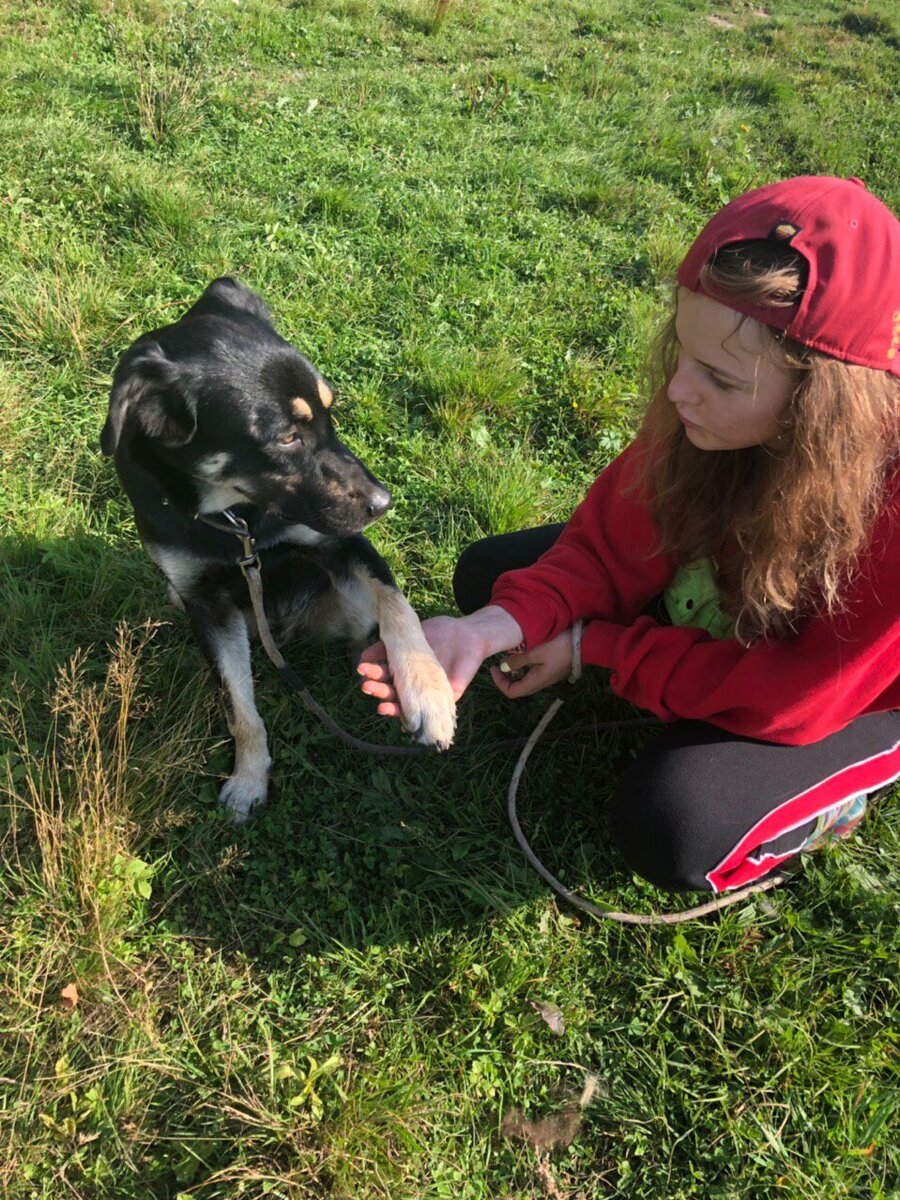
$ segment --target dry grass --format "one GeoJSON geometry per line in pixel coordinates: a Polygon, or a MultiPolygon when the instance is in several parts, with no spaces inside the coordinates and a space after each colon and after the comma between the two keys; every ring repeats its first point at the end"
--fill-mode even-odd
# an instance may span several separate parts
{"type": "Polygon", "coordinates": [[[140,661],[157,627],[150,624],[135,630],[119,627],[105,678],[97,684],[87,679],[86,652],[80,652],[61,669],[49,700],[50,728],[45,738],[36,738],[29,728],[30,698],[18,692],[0,708],[0,741],[9,748],[3,758],[0,778],[3,830],[0,848],[0,902],[13,917],[0,928],[4,969],[0,982],[0,1016],[5,1060],[17,1098],[0,1116],[6,1144],[3,1174],[9,1182],[23,1165],[18,1149],[34,1135],[27,1122],[35,1115],[53,1140],[74,1147],[84,1144],[78,1099],[114,1067],[137,1069],[155,1045],[153,981],[135,960],[129,942],[139,924],[150,889],[151,868],[135,852],[152,827],[159,800],[190,757],[183,746],[161,755],[158,747],[135,746],[150,705],[140,690],[140,661]],[[76,1013],[84,1046],[94,1045],[89,1067],[79,1070],[63,1050],[76,1013]]]}
{"type": "Polygon", "coordinates": [[[445,21],[453,4],[453,0],[435,0],[432,22],[432,33],[437,32],[445,21]]]}
{"type": "MultiPolygon", "coordinates": [[[[208,1171],[207,1186],[227,1192],[237,1186],[303,1200],[321,1193],[318,1183],[325,1159],[316,1136],[322,1087],[351,1070],[338,1056],[318,1062],[304,1051],[319,1026],[272,1043],[277,1014],[268,1013],[269,997],[248,964],[230,963],[183,934],[147,945],[144,933],[151,910],[154,875],[159,866],[140,857],[160,832],[180,823],[179,810],[165,807],[167,797],[184,793],[184,780],[199,775],[200,748],[189,733],[193,721],[177,724],[152,680],[152,644],[159,625],[149,623],[136,629],[120,625],[104,676],[96,681],[90,651],[82,650],[61,668],[47,701],[49,720],[45,735],[34,733],[34,697],[20,691],[0,707],[0,743],[8,747],[0,762],[0,905],[11,917],[0,926],[0,1188],[7,1197],[34,1179],[55,1194],[84,1195],[97,1156],[141,1177],[187,1173],[213,1145],[242,1143],[241,1158],[208,1171]]],[[[227,854],[212,870],[228,871],[227,854]]],[[[200,688],[198,705],[210,699],[200,688]]]]}
{"type": "Polygon", "coordinates": [[[28,365],[48,360],[55,363],[74,362],[84,366],[90,364],[97,349],[96,328],[108,321],[108,313],[114,305],[114,287],[80,264],[70,269],[41,269],[31,265],[9,280],[0,297],[0,326],[4,340],[17,359],[28,365]]]}

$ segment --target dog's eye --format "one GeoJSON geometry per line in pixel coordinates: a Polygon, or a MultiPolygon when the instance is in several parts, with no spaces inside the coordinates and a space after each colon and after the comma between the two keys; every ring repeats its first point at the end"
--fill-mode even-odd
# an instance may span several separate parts
{"type": "Polygon", "coordinates": [[[282,445],[292,445],[303,444],[303,439],[300,433],[295,430],[290,430],[279,437],[278,442],[282,445]]]}

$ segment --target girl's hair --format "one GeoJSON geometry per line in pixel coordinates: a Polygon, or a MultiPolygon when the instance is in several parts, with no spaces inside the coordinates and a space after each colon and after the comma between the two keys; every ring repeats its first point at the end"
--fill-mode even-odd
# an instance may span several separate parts
{"type": "MultiPolygon", "coordinates": [[[[769,326],[772,353],[795,374],[795,388],[781,419],[782,432],[776,444],[731,451],[702,451],[691,444],[666,391],[676,368],[678,351],[674,312],[657,339],[649,366],[652,398],[641,429],[648,452],[640,485],[661,535],[662,549],[683,565],[704,558],[716,559],[723,610],[735,619],[736,637],[746,645],[757,637],[789,635],[811,611],[836,612],[881,503],[887,478],[900,459],[900,381],[885,372],[846,363],[798,344],[769,326]]],[[[806,262],[798,252],[769,242],[748,242],[720,251],[700,276],[704,291],[760,308],[796,304],[806,283],[806,262]]]]}

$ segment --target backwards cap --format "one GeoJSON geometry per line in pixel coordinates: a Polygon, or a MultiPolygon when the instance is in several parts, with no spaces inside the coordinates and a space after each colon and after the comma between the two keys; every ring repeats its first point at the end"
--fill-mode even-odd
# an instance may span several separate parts
{"type": "Polygon", "coordinates": [[[783,332],[795,341],[841,360],[900,375],[900,220],[857,179],[805,175],[744,193],[720,210],[699,234],[677,272],[678,283],[783,332]],[[701,270],[718,252],[729,245],[750,240],[768,240],[798,250],[809,266],[808,281],[799,303],[788,307],[762,308],[700,284],[701,270]]]}

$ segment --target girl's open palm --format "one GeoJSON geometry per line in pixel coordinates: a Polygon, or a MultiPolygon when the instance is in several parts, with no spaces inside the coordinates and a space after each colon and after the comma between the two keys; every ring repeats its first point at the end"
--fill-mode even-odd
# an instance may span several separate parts
{"type": "MultiPolygon", "coordinates": [[[[484,659],[483,639],[462,619],[443,616],[427,619],[422,624],[423,633],[448,677],[456,702],[462,696],[484,659]]],[[[363,678],[362,691],[378,700],[377,710],[380,715],[399,718],[402,713],[387,661],[384,644],[379,641],[363,650],[357,670],[363,678]]]]}

